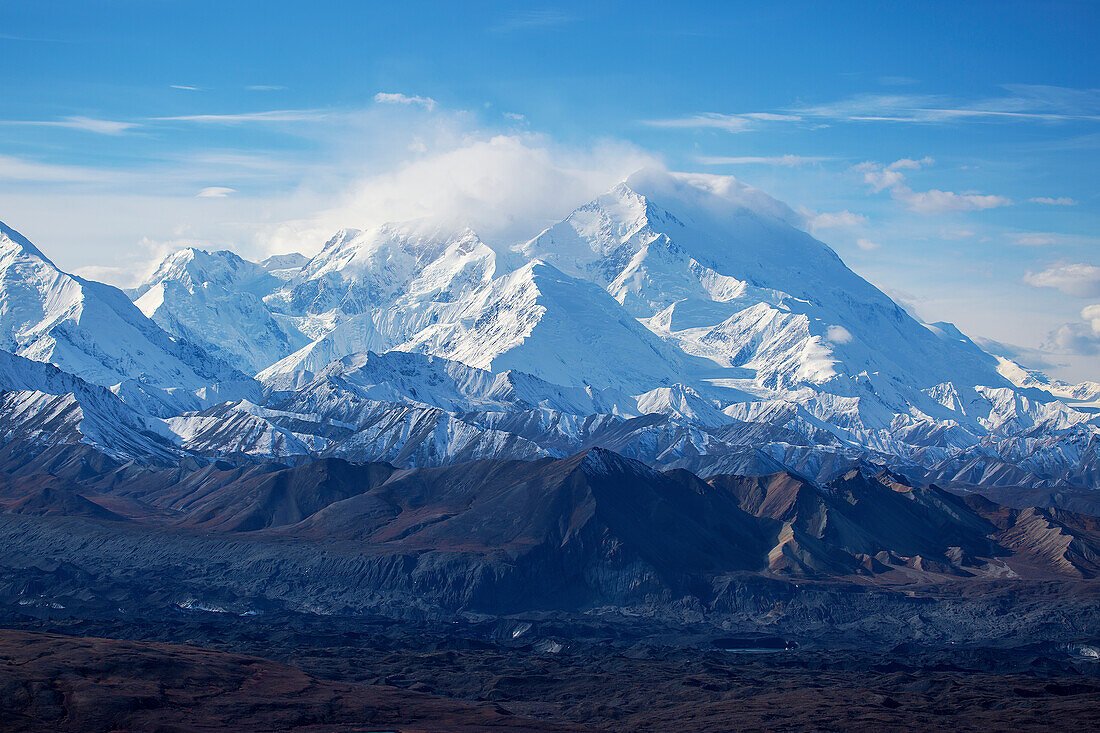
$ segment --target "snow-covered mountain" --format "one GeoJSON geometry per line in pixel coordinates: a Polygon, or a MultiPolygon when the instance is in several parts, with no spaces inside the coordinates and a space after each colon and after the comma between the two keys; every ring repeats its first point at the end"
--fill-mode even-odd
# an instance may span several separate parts
{"type": "MultiPolygon", "coordinates": [[[[196,344],[250,375],[308,344],[309,340],[285,319],[280,319],[265,307],[262,298],[273,292],[284,283],[266,267],[246,261],[229,251],[209,252],[188,248],[172,254],[162,262],[150,279],[132,293],[138,308],[168,333],[196,344]]],[[[276,262],[276,272],[286,272],[279,269],[285,262],[276,262]]]]}
{"type": "MultiPolygon", "coordinates": [[[[199,361],[183,379],[140,362],[99,375],[88,365],[104,360],[43,347],[25,334],[53,333],[53,307],[0,319],[12,335],[11,348],[113,388],[129,407],[158,421],[181,452],[213,456],[228,453],[288,460],[327,454],[410,465],[448,463],[464,458],[562,456],[600,445],[657,466],[681,466],[700,473],[765,473],[786,468],[823,480],[862,460],[888,466],[919,480],[1030,485],[1100,483],[1100,386],[1062,385],[983,350],[949,323],[922,324],[843,263],[832,250],[797,227],[799,218],[785,205],[728,177],[641,171],[524,243],[490,247],[471,230],[423,220],[338,232],[313,259],[288,254],[253,264],[232,253],[186,249],[171,255],[133,295],[139,308],[126,311],[149,335],[144,358],[191,348],[199,361]],[[210,353],[256,376],[262,388],[227,374],[210,353]]],[[[18,304],[69,302],[114,290],[59,273],[34,247],[10,236],[3,298],[18,304]],[[35,282],[38,299],[24,295],[35,282]]],[[[92,331],[75,342],[94,343],[101,331],[92,331]]]]}
{"type": "Polygon", "coordinates": [[[0,349],[32,360],[52,363],[92,384],[110,386],[128,379],[138,379],[158,386],[197,388],[213,383],[243,380],[245,376],[192,343],[169,335],[146,317],[120,289],[64,273],[19,233],[0,223],[0,349]]]}
{"type": "Polygon", "coordinates": [[[567,272],[599,284],[654,331],[676,342],[683,351],[703,357],[719,365],[747,369],[755,386],[775,390],[792,390],[808,384],[818,387],[864,374],[885,374],[903,386],[924,389],[945,382],[999,385],[1007,383],[996,371],[997,361],[962,338],[946,337],[917,322],[879,290],[847,268],[831,249],[794,226],[782,205],[726,176],[677,176],[643,171],[576,211],[523,246],[524,254],[554,263],[567,272]]]}
{"type": "Polygon", "coordinates": [[[114,458],[126,460],[169,460],[177,456],[173,448],[173,437],[163,424],[126,405],[115,393],[103,387],[91,384],[54,366],[0,351],[0,442],[6,443],[18,440],[42,447],[80,443],[92,446],[114,458]]]}

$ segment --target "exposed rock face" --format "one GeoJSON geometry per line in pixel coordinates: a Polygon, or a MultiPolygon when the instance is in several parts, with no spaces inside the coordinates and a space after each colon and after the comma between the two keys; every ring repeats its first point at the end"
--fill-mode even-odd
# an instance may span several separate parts
{"type": "Polygon", "coordinates": [[[739,497],[742,507],[754,514],[784,522],[779,541],[770,554],[772,569],[811,575],[817,572],[884,572],[889,565],[918,566],[922,569],[970,574],[965,568],[979,565],[977,558],[994,558],[1007,553],[990,540],[995,526],[974,511],[961,499],[934,486],[914,488],[885,473],[872,477],[853,469],[822,490],[786,472],[764,477],[713,476],[709,483],[725,488],[739,497]]]}

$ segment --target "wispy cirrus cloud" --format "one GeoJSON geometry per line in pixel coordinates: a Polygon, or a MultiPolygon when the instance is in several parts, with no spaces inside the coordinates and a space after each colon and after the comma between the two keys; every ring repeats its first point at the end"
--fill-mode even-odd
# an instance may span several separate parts
{"type": "Polygon", "coordinates": [[[305,155],[284,151],[267,154],[218,149],[167,155],[155,160],[155,164],[97,167],[55,163],[22,156],[0,155],[0,190],[20,190],[20,184],[55,184],[61,191],[80,184],[95,184],[99,193],[128,191],[148,195],[188,195],[200,188],[200,198],[220,196],[220,192],[235,192],[229,186],[247,183],[250,190],[263,190],[288,186],[307,175],[316,176],[323,165],[305,155]],[[205,186],[211,179],[223,182],[223,186],[205,186]]]}
{"type": "Polygon", "coordinates": [[[109,135],[119,135],[134,128],[139,127],[138,123],[113,120],[107,120],[78,116],[63,118],[59,120],[1,120],[0,124],[6,125],[44,127],[63,128],[109,135]]]}
{"type": "Polygon", "coordinates": [[[780,156],[697,156],[696,161],[704,165],[756,165],[786,167],[800,167],[835,160],[835,158],[826,156],[805,156],[788,154],[780,156]]]}
{"type": "Polygon", "coordinates": [[[249,123],[272,123],[321,121],[332,117],[334,113],[330,110],[316,109],[304,110],[276,110],[240,113],[210,114],[183,115],[149,118],[154,121],[168,122],[173,121],[229,125],[249,123]]]}
{"type": "Polygon", "coordinates": [[[1029,199],[1029,202],[1047,205],[1062,206],[1076,206],[1079,202],[1073,198],[1065,197],[1034,197],[1029,199]]]}
{"type": "Polygon", "coordinates": [[[716,129],[732,133],[746,132],[755,128],[757,122],[796,122],[802,120],[800,116],[796,115],[765,112],[754,112],[739,114],[727,114],[708,112],[673,118],[643,120],[643,124],[652,127],[678,129],[716,129]]]}
{"type": "Polygon", "coordinates": [[[1010,243],[1018,246],[1039,247],[1055,245],[1062,243],[1059,235],[1048,233],[1032,232],[1030,233],[1020,234],[1016,235],[1010,239],[1010,243]]]}
{"type": "Polygon", "coordinates": [[[383,104],[392,104],[408,106],[419,106],[430,112],[435,109],[437,102],[434,98],[415,95],[408,95],[401,93],[377,92],[373,98],[376,103],[383,104]]]}
{"type": "MultiPolygon", "coordinates": [[[[835,121],[864,122],[869,121],[930,124],[957,122],[1065,121],[1074,120],[1100,121],[1100,109],[1088,96],[1075,98],[1079,105],[1067,103],[1057,104],[1047,96],[1018,94],[967,102],[938,95],[901,95],[861,94],[831,103],[795,108],[794,112],[805,118],[835,121]]],[[[1100,100],[1100,91],[1094,94],[1100,100]]]]}
{"type": "Polygon", "coordinates": [[[1100,121],[1100,89],[1077,89],[1053,86],[1016,84],[1001,86],[1006,94],[969,100],[943,95],[862,93],[831,102],[797,106],[767,111],[733,112],[700,112],[673,118],[642,121],[653,127],[688,129],[711,128],[736,133],[757,129],[763,123],[795,123],[811,125],[851,122],[869,122],[931,124],[978,122],[986,123],[1100,121]]]}
{"type": "Polygon", "coordinates": [[[1100,237],[1052,232],[1031,231],[1033,232],[1020,232],[1008,235],[1008,242],[1013,245],[1029,247],[1049,247],[1053,246],[1074,247],[1087,247],[1094,248],[1100,245],[1100,237]]]}
{"type": "Polygon", "coordinates": [[[918,84],[919,80],[911,77],[903,76],[882,76],[878,78],[878,83],[884,86],[905,86],[918,84]]]}
{"type": "Polygon", "coordinates": [[[244,88],[249,91],[277,91],[286,90],[287,86],[277,85],[249,85],[244,88]]]}
{"type": "Polygon", "coordinates": [[[504,33],[518,31],[562,26],[571,23],[576,20],[575,16],[556,9],[537,9],[516,13],[491,28],[492,32],[504,33]]]}
{"type": "Polygon", "coordinates": [[[13,34],[0,33],[0,40],[35,43],[71,43],[71,41],[63,39],[44,37],[24,36],[13,34]]]}
{"type": "Polygon", "coordinates": [[[87,183],[107,180],[110,176],[110,172],[77,166],[53,164],[4,155],[0,155],[0,182],[37,183],[87,183]]]}

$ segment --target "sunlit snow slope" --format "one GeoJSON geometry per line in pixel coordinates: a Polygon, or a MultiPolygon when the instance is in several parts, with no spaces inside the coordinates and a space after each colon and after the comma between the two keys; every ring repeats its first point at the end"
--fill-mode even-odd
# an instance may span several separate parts
{"type": "Polygon", "coordinates": [[[861,460],[889,466],[919,479],[971,484],[1094,485],[1100,481],[1100,385],[1063,385],[983,350],[949,323],[921,324],[802,229],[789,207],[732,178],[641,171],[528,240],[510,247],[488,246],[473,230],[424,220],[340,231],[312,258],[284,254],[257,265],[225,251],[182,250],[168,257],[128,304],[115,289],[63,274],[15,232],[3,229],[0,334],[10,352],[52,363],[90,382],[111,386],[127,407],[158,421],[182,453],[281,458],[334,454],[354,459],[436,464],[483,456],[534,458],[599,445],[656,465],[686,467],[699,472],[765,473],[785,468],[823,479],[861,460]],[[258,377],[251,383],[222,361],[258,377]]]}

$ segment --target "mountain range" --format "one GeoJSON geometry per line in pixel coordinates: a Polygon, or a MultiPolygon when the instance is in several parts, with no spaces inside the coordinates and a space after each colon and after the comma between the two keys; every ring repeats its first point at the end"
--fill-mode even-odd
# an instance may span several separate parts
{"type": "Polygon", "coordinates": [[[699,475],[765,475],[787,470],[812,482],[828,482],[862,464],[892,471],[915,484],[969,487],[1094,487],[1100,484],[1100,384],[1065,385],[984,350],[949,323],[923,324],[843,263],[830,248],[797,227],[798,218],[786,205],[731,178],[644,170],[522,243],[490,245],[467,227],[424,220],[337,232],[313,258],[287,254],[252,263],[231,252],[184,249],[168,256],[142,285],[128,292],[62,272],[24,236],[0,226],[0,337],[5,353],[0,377],[6,440],[29,438],[41,444],[88,444],[114,458],[146,462],[238,458],[294,464],[327,456],[406,467],[442,466],[474,459],[562,458],[598,446],[661,469],[686,468],[699,475]]]}
{"type": "Polygon", "coordinates": [[[18,232],[0,225],[0,658],[0,716],[20,730],[199,728],[458,730],[709,730],[789,728],[896,728],[1025,729],[1039,721],[1077,727],[1095,718],[1100,614],[1100,383],[1063,384],[983,349],[949,323],[922,324],[805,231],[790,208],[730,178],[641,171],[524,242],[487,241],[463,224],[421,220],[338,232],[312,257],[286,253],[253,263],[230,251],[179,250],[129,292],[66,273],[18,232]]]}

